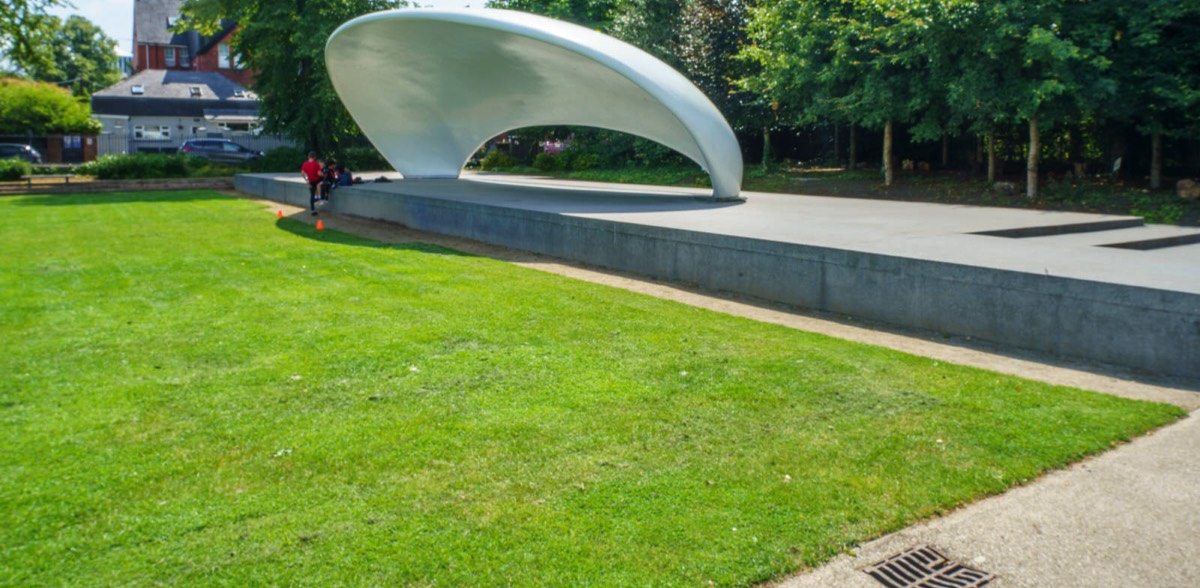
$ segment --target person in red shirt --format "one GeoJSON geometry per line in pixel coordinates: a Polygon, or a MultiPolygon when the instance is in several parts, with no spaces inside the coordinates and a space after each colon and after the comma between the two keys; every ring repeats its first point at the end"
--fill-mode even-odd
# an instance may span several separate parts
{"type": "Polygon", "coordinates": [[[322,170],[315,151],[310,151],[306,162],[302,164],[300,171],[302,175],[308,184],[310,195],[310,211],[311,215],[316,216],[317,189],[321,181],[322,170]]]}

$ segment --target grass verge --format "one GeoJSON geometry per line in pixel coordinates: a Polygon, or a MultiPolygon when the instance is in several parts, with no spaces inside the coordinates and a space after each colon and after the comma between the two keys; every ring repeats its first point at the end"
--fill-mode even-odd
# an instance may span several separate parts
{"type": "Polygon", "coordinates": [[[422,244],[391,246],[274,217],[258,205],[205,192],[12,197],[0,200],[0,342],[0,585],[275,584],[658,586],[746,585],[825,561],[847,547],[1021,482],[1182,416],[1181,409],[1037,383],[728,316],[422,244]]]}

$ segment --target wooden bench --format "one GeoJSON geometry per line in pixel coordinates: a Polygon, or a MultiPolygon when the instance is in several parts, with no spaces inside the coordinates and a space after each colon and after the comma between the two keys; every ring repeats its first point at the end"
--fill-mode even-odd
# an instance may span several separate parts
{"type": "Polygon", "coordinates": [[[64,179],[64,184],[68,184],[71,178],[76,176],[73,174],[50,174],[46,175],[24,175],[20,177],[27,182],[27,189],[32,189],[32,179],[38,178],[64,179]]]}

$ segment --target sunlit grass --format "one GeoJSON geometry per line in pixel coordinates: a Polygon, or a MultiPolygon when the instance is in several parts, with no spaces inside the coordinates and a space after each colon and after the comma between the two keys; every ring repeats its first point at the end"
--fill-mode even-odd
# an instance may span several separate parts
{"type": "Polygon", "coordinates": [[[750,321],[421,244],[391,246],[276,218],[257,204],[203,192],[0,198],[0,484],[0,585],[461,585],[654,586],[745,585],[825,560],[849,546],[1012,485],[1180,417],[1179,409],[1046,385],[750,321]]]}

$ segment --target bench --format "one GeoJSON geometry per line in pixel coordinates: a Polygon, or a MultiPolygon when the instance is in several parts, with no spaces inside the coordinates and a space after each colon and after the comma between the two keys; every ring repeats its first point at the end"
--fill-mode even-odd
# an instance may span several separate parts
{"type": "Polygon", "coordinates": [[[32,188],[32,179],[38,178],[64,179],[64,184],[68,184],[71,178],[76,176],[73,174],[49,174],[47,175],[25,175],[21,176],[21,179],[26,181],[28,190],[32,188]]]}

